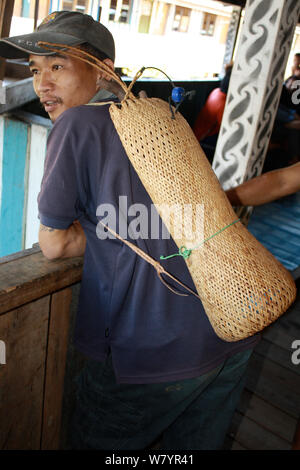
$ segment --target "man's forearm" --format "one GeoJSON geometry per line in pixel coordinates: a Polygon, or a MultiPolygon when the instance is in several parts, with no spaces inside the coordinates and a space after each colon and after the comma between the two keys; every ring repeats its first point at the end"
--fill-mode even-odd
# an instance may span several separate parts
{"type": "Polygon", "coordinates": [[[268,182],[261,176],[248,181],[236,187],[226,191],[226,195],[233,206],[254,206],[266,203],[272,196],[270,193],[270,188],[267,188],[268,182]]]}
{"type": "Polygon", "coordinates": [[[300,190],[300,162],[288,167],[271,171],[261,175],[240,185],[235,188],[225,191],[232,205],[237,206],[255,206],[273,201],[280,198],[294,193],[300,190]]]}
{"type": "Polygon", "coordinates": [[[86,238],[80,223],[76,220],[68,229],[64,230],[54,229],[41,224],[39,234],[39,244],[45,256],[49,259],[66,258],[70,257],[81,256],[84,254],[86,245],[86,238]]]}

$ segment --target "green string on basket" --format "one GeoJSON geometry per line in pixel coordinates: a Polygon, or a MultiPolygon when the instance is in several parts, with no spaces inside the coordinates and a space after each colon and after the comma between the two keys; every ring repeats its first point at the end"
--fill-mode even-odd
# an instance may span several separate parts
{"type": "Polygon", "coordinates": [[[231,223],[221,229],[217,232],[212,235],[199,244],[194,247],[189,249],[184,246],[180,246],[178,253],[173,254],[168,256],[160,256],[161,261],[162,260],[166,260],[172,258],[176,256],[181,256],[185,259],[189,258],[190,254],[191,256],[192,251],[198,248],[205,243],[223,231],[236,223],[240,221],[240,219],[237,219],[231,223]]]}

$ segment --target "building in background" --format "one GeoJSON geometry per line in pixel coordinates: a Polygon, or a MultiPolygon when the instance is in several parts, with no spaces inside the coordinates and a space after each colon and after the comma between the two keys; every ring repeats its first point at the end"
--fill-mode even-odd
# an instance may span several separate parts
{"type": "MultiPolygon", "coordinates": [[[[162,69],[175,80],[211,78],[220,74],[222,70],[226,39],[233,8],[229,3],[212,0],[40,0],[36,20],[37,25],[48,13],[59,10],[78,11],[89,14],[107,26],[115,37],[117,54],[116,59],[116,66],[124,69],[130,76],[143,66],[154,66],[162,69]]],[[[14,14],[11,29],[11,35],[22,34],[30,32],[34,29],[35,5],[35,0],[15,0],[14,14]]],[[[287,76],[290,70],[293,54],[300,49],[300,27],[297,27],[293,45],[287,69],[287,76]]],[[[148,70],[144,73],[153,76],[158,76],[158,72],[148,70]]]]}
{"type": "MultiPolygon", "coordinates": [[[[154,66],[162,69],[174,79],[185,79],[210,78],[219,74],[221,69],[224,55],[227,32],[231,16],[232,6],[212,0],[67,0],[39,0],[37,24],[50,12],[58,10],[67,10],[80,11],[91,15],[96,19],[101,18],[101,22],[109,28],[115,38],[117,54],[116,67],[125,67],[132,74],[143,66],[154,66]]],[[[22,34],[31,32],[34,26],[35,0],[15,0],[15,6],[10,35],[22,34]]]]}

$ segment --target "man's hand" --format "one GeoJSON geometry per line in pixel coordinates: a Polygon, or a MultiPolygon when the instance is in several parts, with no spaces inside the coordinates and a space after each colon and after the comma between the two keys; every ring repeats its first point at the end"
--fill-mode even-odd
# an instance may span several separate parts
{"type": "Polygon", "coordinates": [[[76,220],[68,229],[64,230],[56,229],[40,224],[39,235],[39,241],[40,247],[45,257],[51,260],[59,258],[65,258],[79,256],[83,256],[86,245],[86,238],[80,222],[76,220]]]}

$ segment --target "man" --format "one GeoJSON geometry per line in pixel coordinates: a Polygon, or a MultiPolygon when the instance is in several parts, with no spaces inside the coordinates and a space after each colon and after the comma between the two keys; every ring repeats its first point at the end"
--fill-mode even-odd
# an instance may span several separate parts
{"type": "Polygon", "coordinates": [[[300,162],[290,166],[265,173],[242,184],[234,188],[227,190],[226,194],[232,205],[237,206],[243,205],[246,206],[256,206],[268,203],[285,196],[290,195],[300,190],[300,162]]]}
{"type": "MultiPolygon", "coordinates": [[[[114,41],[107,29],[88,16],[76,12],[55,12],[46,18],[36,32],[25,36],[0,40],[0,55],[6,57],[28,56],[36,93],[54,123],[48,142],[44,175],[39,196],[40,246],[46,257],[52,259],[85,254],[75,338],[76,347],[87,357],[86,365],[78,379],[78,405],[74,416],[72,447],[78,449],[143,449],[149,447],[162,435],[162,448],[167,449],[216,449],[221,447],[244,384],[246,367],[257,337],[233,343],[226,343],[216,336],[205,314],[201,301],[193,296],[177,296],[162,284],[150,265],[138,256],[123,243],[106,233],[99,222],[108,210],[115,209],[117,231],[130,226],[132,210],[143,205],[151,215],[152,202],[127,157],[109,115],[109,102],[119,98],[102,89],[115,90],[115,84],[102,72],[63,53],[53,54],[37,45],[38,41],[60,43],[90,50],[112,69],[114,60],[114,41]],[[95,106],[93,101],[101,101],[103,105],[95,106]]],[[[175,242],[161,233],[159,238],[141,237],[130,241],[158,260],[161,254],[175,252],[175,242]]],[[[191,288],[196,290],[183,259],[165,263],[165,268],[191,288]]]]}
{"type": "Polygon", "coordinates": [[[217,140],[221,125],[226,102],[230,79],[233,66],[233,63],[228,63],[225,68],[225,75],[220,83],[220,87],[213,89],[208,96],[204,105],[198,114],[194,123],[193,128],[194,133],[201,145],[209,161],[212,162],[214,156],[217,140]]]}
{"type": "Polygon", "coordinates": [[[221,126],[229,85],[233,64],[234,63],[228,63],[225,68],[225,75],[222,80],[219,87],[214,89],[208,96],[205,104],[198,114],[193,126],[193,130],[199,142],[208,137],[218,134],[221,126]]]}

